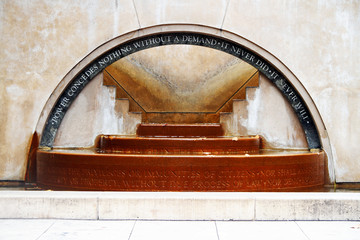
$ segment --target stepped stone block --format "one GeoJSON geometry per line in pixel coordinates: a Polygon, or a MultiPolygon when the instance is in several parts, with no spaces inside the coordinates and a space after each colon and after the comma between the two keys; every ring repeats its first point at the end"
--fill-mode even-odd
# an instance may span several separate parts
{"type": "Polygon", "coordinates": [[[168,123],[172,124],[209,123],[220,123],[220,113],[225,112],[233,112],[233,101],[239,99],[246,99],[246,89],[249,87],[259,87],[259,72],[251,66],[244,63],[229,68],[223,77],[227,79],[221,79],[221,74],[211,79],[207,79],[203,81],[201,87],[192,89],[184,89],[177,87],[170,82],[164,82],[146,71],[138,66],[133,65],[127,61],[113,63],[105,69],[103,83],[107,86],[116,86],[116,99],[129,99],[129,111],[142,113],[142,123],[168,123]]]}
{"type": "Polygon", "coordinates": [[[224,133],[221,124],[140,124],[137,130],[137,136],[169,136],[198,137],[206,137],[223,136],[224,133]]]}
{"type": "Polygon", "coordinates": [[[254,137],[232,138],[183,138],[175,137],[171,138],[167,137],[137,137],[133,138],[129,137],[120,137],[102,135],[99,140],[99,151],[106,153],[144,154],[166,154],[170,155],[179,154],[201,154],[205,155],[214,154],[218,155],[221,154],[236,154],[259,153],[260,139],[258,136],[254,137]]]}

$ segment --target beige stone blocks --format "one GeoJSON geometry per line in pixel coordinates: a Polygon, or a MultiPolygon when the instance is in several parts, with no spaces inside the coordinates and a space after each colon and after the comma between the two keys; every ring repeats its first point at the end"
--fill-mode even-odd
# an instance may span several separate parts
{"type": "Polygon", "coordinates": [[[212,27],[221,28],[229,1],[225,0],[196,1],[190,0],[177,0],[173,1],[159,0],[147,1],[149,0],[135,0],[134,2],[138,16],[139,22],[141,28],[162,24],[171,24],[176,23],[187,24],[187,23],[212,26],[212,27]]]}
{"type": "Polygon", "coordinates": [[[335,3],[328,1],[278,1],[274,0],[266,1],[253,1],[240,0],[236,1],[230,1],[223,28],[238,34],[254,42],[274,55],[284,63],[296,76],[306,88],[319,111],[328,131],[330,140],[332,144],[335,163],[336,180],[340,182],[360,182],[360,166],[359,161],[354,161],[354,153],[357,147],[356,141],[349,139],[359,139],[360,135],[358,126],[359,116],[358,107],[360,103],[359,93],[360,81],[356,80],[360,73],[358,63],[360,58],[359,43],[360,34],[359,1],[348,1],[340,0],[335,3]]]}
{"type": "Polygon", "coordinates": [[[253,220],[254,201],[252,196],[241,194],[213,193],[167,193],[159,192],[157,193],[126,193],[120,194],[116,193],[112,194],[110,193],[99,199],[99,219],[116,219],[124,217],[131,219],[155,219],[159,220],[163,219],[172,220],[203,220],[230,219],[253,220]]]}
{"type": "Polygon", "coordinates": [[[91,51],[110,39],[129,31],[136,30],[139,26],[132,1],[121,0],[115,1],[83,1],[79,2],[67,1],[35,1],[27,2],[16,0],[14,1],[0,1],[0,29],[1,35],[0,44],[1,48],[0,57],[3,61],[0,65],[0,94],[1,110],[0,125],[0,180],[23,180],[26,166],[28,145],[42,110],[49,97],[66,73],[91,51]]]}
{"type": "Polygon", "coordinates": [[[98,212],[97,211],[97,194],[89,193],[84,194],[80,192],[71,192],[73,193],[63,192],[29,191],[6,191],[1,192],[0,201],[0,218],[40,218],[44,219],[51,218],[80,219],[97,219],[98,212]]]}
{"type": "Polygon", "coordinates": [[[297,220],[360,220],[360,208],[359,193],[288,193],[282,196],[271,194],[266,195],[266,194],[259,197],[256,202],[256,219],[267,220],[288,220],[292,219],[297,220]]]}
{"type": "Polygon", "coordinates": [[[44,218],[82,219],[125,220],[141,219],[146,220],[275,220],[355,220],[360,221],[360,193],[266,193],[223,193],[157,192],[64,192],[42,191],[2,191],[0,197],[0,218],[44,218]]]}

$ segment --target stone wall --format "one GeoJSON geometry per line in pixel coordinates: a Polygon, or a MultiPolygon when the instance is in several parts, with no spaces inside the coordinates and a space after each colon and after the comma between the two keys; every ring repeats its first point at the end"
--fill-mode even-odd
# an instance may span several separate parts
{"type": "Polygon", "coordinates": [[[358,122],[360,118],[360,84],[358,63],[360,58],[360,2],[340,0],[275,1],[215,0],[208,1],[178,0],[174,1],[156,0],[152,1],[144,0],[89,0],[85,1],[43,0],[26,1],[16,0],[1,0],[0,5],[1,62],[0,72],[0,180],[24,180],[29,142],[44,106],[52,92],[66,74],[82,59],[93,50],[105,42],[115,37],[134,30],[160,24],[179,23],[199,24],[222,29],[235,33],[257,44],[271,53],[283,62],[299,79],[315,102],[327,128],[334,158],[336,182],[360,182],[360,155],[357,150],[357,145],[360,140],[360,130],[358,122]]]}

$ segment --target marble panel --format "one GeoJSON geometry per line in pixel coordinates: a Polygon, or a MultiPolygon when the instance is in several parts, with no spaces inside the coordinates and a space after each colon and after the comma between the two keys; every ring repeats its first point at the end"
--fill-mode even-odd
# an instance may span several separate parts
{"type": "Polygon", "coordinates": [[[54,143],[54,147],[89,147],[94,146],[96,137],[101,134],[135,135],[137,124],[141,123],[141,114],[129,113],[129,100],[120,100],[115,98],[115,88],[111,87],[103,86],[102,74],[100,74],[90,82],[71,106],[65,116],[59,129],[54,143]]]}
{"type": "Polygon", "coordinates": [[[228,5],[229,0],[223,0],[219,1],[215,0],[207,1],[177,0],[173,1],[159,0],[154,0],[150,1],[146,0],[135,0],[134,2],[138,16],[140,27],[146,27],[159,24],[182,23],[188,23],[212,26],[214,27],[221,28],[226,10],[228,5]]]}
{"type": "Polygon", "coordinates": [[[222,120],[221,121],[224,125],[228,134],[241,135],[261,135],[266,139],[265,148],[307,148],[307,143],[304,132],[298,119],[287,100],[282,96],[280,92],[267,78],[260,74],[259,87],[257,88],[251,88],[247,89],[247,97],[246,101],[239,102],[235,102],[233,113],[222,116],[222,120]]]}

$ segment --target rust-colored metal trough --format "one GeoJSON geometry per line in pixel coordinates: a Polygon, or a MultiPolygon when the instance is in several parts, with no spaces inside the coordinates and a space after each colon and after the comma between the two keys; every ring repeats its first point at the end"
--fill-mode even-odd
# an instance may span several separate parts
{"type": "Polygon", "coordinates": [[[311,152],[307,150],[297,151],[260,150],[261,140],[260,136],[238,137],[215,136],[222,131],[221,127],[208,125],[204,126],[193,125],[181,127],[157,124],[140,127],[138,131],[139,136],[130,137],[105,135],[99,136],[97,146],[93,149],[63,150],[65,149],[37,150],[37,183],[39,187],[46,189],[72,190],[127,191],[296,191],[302,189],[314,187],[320,187],[324,185],[324,171],[325,155],[324,151],[311,152]],[[180,133],[187,137],[176,136],[180,133]],[[212,131],[205,131],[210,127],[212,131]]]}

